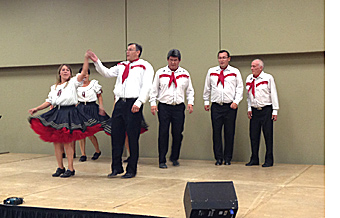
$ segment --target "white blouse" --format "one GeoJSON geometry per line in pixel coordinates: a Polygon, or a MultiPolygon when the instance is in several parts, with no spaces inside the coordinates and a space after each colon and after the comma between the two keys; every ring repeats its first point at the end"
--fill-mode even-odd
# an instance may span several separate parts
{"type": "Polygon", "coordinates": [[[82,86],[77,88],[78,100],[80,102],[93,102],[97,101],[97,95],[102,93],[102,86],[100,85],[99,84],[97,80],[91,80],[88,86],[84,87],[82,86]]]}
{"type": "Polygon", "coordinates": [[[77,76],[72,77],[69,81],[59,85],[52,85],[51,87],[51,91],[49,92],[48,97],[45,102],[48,102],[54,106],[58,105],[61,106],[65,106],[76,105],[78,102],[77,92],[77,88],[83,85],[83,81],[79,82],[78,82],[77,78],[79,74],[75,75],[77,76]]]}

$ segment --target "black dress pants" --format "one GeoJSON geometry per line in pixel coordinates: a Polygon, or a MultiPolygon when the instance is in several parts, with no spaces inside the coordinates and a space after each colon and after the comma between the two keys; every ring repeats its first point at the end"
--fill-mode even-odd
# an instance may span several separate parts
{"type": "Polygon", "coordinates": [[[120,99],[117,101],[112,114],[111,140],[112,146],[112,162],[111,169],[121,172],[123,171],[122,161],[122,157],[124,146],[126,134],[128,138],[130,151],[130,156],[126,170],[126,172],[136,174],[137,172],[137,164],[139,156],[139,140],[141,125],[143,106],[141,106],[140,111],[132,114],[131,109],[136,99],[134,98],[129,99],[120,99]]]}
{"type": "Polygon", "coordinates": [[[274,161],[273,154],[273,129],[272,110],[272,106],[270,105],[262,108],[262,110],[259,110],[255,108],[252,108],[252,119],[250,119],[250,136],[252,153],[251,157],[251,161],[256,162],[254,163],[259,163],[259,155],[258,157],[260,142],[261,130],[262,128],[265,140],[266,147],[265,162],[272,165],[274,161]]]}
{"type": "Polygon", "coordinates": [[[171,123],[172,143],[170,161],[174,161],[179,159],[181,145],[183,137],[182,133],[184,129],[185,112],[185,105],[184,103],[176,105],[170,105],[162,103],[159,103],[158,106],[159,131],[158,141],[159,159],[159,163],[166,163],[166,155],[168,151],[169,141],[169,129],[171,123]]]}
{"type": "Polygon", "coordinates": [[[235,124],[237,113],[237,109],[230,108],[231,103],[225,103],[222,105],[213,102],[211,108],[211,116],[213,132],[213,145],[214,155],[216,160],[220,160],[231,161],[233,153],[234,142],[235,128],[235,124]],[[223,153],[222,138],[222,127],[224,127],[224,151],[223,153]]]}

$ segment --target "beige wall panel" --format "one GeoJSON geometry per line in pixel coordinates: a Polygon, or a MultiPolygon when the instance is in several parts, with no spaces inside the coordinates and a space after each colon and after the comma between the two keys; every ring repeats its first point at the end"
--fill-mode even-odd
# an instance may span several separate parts
{"type": "Polygon", "coordinates": [[[150,62],[153,66],[155,70],[162,66],[166,59],[166,52],[169,47],[171,24],[171,15],[168,1],[164,0],[161,1],[157,0],[145,0],[141,1],[137,0],[128,0],[127,3],[127,43],[131,43],[134,42],[142,45],[143,47],[142,58],[150,62]]]}
{"type": "Polygon", "coordinates": [[[241,0],[237,1],[227,0],[221,0],[221,35],[222,47],[225,46],[229,48],[232,54],[237,55],[283,53],[324,51],[325,31],[325,4],[324,0],[288,0],[284,1],[280,0],[241,0]]]}
{"type": "Polygon", "coordinates": [[[97,1],[81,0],[65,1],[67,0],[54,1],[36,0],[30,1],[14,0],[12,1],[1,1],[0,6],[0,24],[2,33],[0,39],[1,54],[0,55],[0,67],[19,66],[46,65],[64,63],[79,63],[83,61],[83,55],[88,48],[92,48],[94,51],[98,52],[102,60],[106,61],[111,60],[120,60],[125,58],[124,50],[125,32],[125,0],[119,0],[112,1],[108,0],[97,1]]]}

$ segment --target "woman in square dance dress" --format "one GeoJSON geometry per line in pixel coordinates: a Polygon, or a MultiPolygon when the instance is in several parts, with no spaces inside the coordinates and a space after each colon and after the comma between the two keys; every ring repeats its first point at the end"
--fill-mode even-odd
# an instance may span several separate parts
{"type": "Polygon", "coordinates": [[[103,130],[102,124],[99,123],[87,115],[78,110],[76,106],[78,102],[77,93],[77,88],[83,85],[83,80],[87,74],[88,68],[88,57],[86,54],[82,72],[74,77],[72,77],[72,71],[70,66],[66,64],[60,65],[57,74],[57,80],[55,85],[52,85],[48,97],[44,103],[28,111],[31,115],[52,105],[55,107],[44,114],[29,117],[29,122],[31,127],[40,137],[44,141],[49,142],[53,142],[55,150],[55,154],[58,165],[56,172],[51,176],[56,177],[69,177],[75,175],[75,171],[73,165],[73,159],[74,149],[72,145],[72,142],[91,136],[98,132],[103,130]],[[62,155],[64,146],[65,147],[68,163],[68,170],[66,171],[63,165],[63,159],[62,155]]]}
{"type": "MultiPolygon", "coordinates": [[[[79,104],[77,106],[78,110],[90,116],[90,117],[103,124],[105,133],[110,135],[111,126],[105,124],[110,117],[106,114],[103,106],[102,87],[97,80],[89,80],[90,71],[88,68],[88,75],[85,76],[83,86],[78,87],[77,91],[79,104]],[[98,100],[99,105],[95,102],[98,100]]],[[[101,154],[99,147],[98,141],[95,135],[88,137],[91,141],[95,149],[95,153],[93,155],[92,160],[98,159],[101,154]]],[[[82,155],[79,160],[79,161],[83,162],[87,160],[85,149],[86,138],[79,140],[79,143],[82,155]]],[[[82,67],[79,71],[79,73],[82,72],[82,67]]]]}

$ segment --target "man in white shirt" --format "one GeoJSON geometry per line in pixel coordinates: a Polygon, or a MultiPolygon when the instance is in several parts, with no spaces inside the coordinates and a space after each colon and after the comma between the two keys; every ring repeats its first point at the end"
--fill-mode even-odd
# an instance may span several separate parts
{"type": "Polygon", "coordinates": [[[272,75],[263,72],[264,65],[263,61],[259,59],[255,59],[251,64],[251,68],[252,74],[249,75],[246,80],[247,97],[248,105],[248,117],[250,120],[250,135],[252,155],[251,156],[250,162],[245,165],[248,166],[259,165],[259,159],[258,155],[260,142],[261,129],[262,127],[266,145],[265,163],[261,167],[269,167],[273,166],[274,161],[273,154],[273,121],[276,121],[279,107],[278,97],[275,83],[272,75]]]}
{"type": "Polygon", "coordinates": [[[204,109],[209,112],[210,108],[210,99],[212,103],[211,108],[211,116],[213,132],[213,148],[216,161],[215,165],[222,165],[223,161],[225,165],[230,165],[232,159],[234,143],[235,127],[238,106],[243,97],[243,83],[240,71],[236,68],[229,65],[231,58],[229,52],[225,50],[218,51],[218,58],[219,66],[213,67],[209,69],[206,77],[203,95],[204,105],[204,109]],[[224,150],[223,152],[222,139],[222,128],[224,126],[224,150]]]}
{"type": "Polygon", "coordinates": [[[181,55],[180,51],[176,49],[172,49],[168,53],[167,57],[168,65],[159,69],[156,73],[150,93],[151,114],[155,115],[158,111],[159,127],[158,145],[159,155],[159,167],[164,169],[167,168],[166,161],[166,155],[168,151],[169,131],[170,124],[171,122],[172,138],[172,149],[170,159],[174,166],[179,166],[178,158],[179,159],[181,145],[183,137],[182,133],[184,129],[185,111],[185,94],[186,94],[188,103],[187,108],[190,115],[193,111],[194,99],[194,90],[192,85],[190,76],[188,71],[179,66],[181,59],[181,55]],[[159,101],[158,108],[156,103],[157,99],[159,101]]]}
{"type": "Polygon", "coordinates": [[[137,164],[139,156],[139,139],[141,127],[143,104],[147,101],[150,88],[152,84],[152,80],[154,73],[153,67],[147,61],[140,59],[143,47],[136,43],[129,43],[126,53],[127,61],[120,62],[116,66],[109,68],[105,67],[94,53],[90,51],[89,55],[93,62],[97,71],[103,76],[108,78],[115,77],[117,78],[114,90],[114,94],[116,98],[116,102],[112,116],[111,138],[112,146],[112,163],[111,167],[112,171],[108,176],[110,178],[115,176],[124,172],[122,165],[122,156],[126,134],[129,142],[130,154],[126,171],[122,178],[134,178],[137,172],[137,164]]]}

